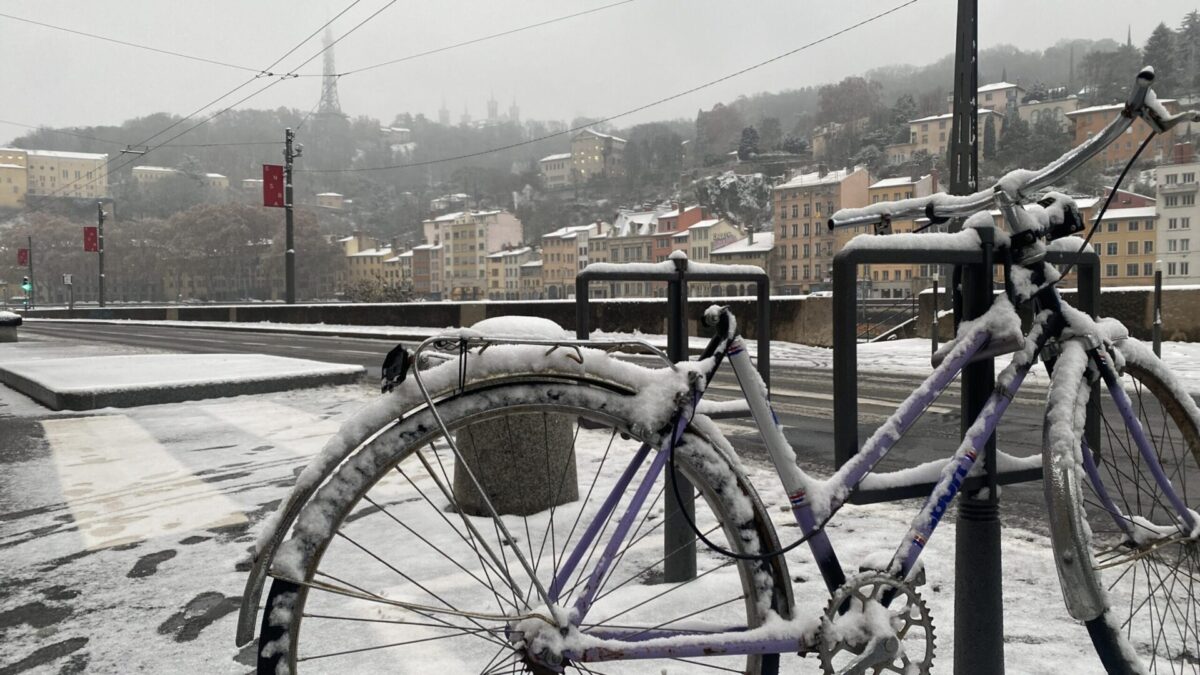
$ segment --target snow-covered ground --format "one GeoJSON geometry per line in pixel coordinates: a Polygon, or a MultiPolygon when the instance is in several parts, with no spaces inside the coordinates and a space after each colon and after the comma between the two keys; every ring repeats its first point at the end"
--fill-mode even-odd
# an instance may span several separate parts
{"type": "MultiPolygon", "coordinates": [[[[0,386],[0,645],[0,672],[248,672],[254,651],[233,646],[233,630],[245,573],[237,567],[263,518],[285,497],[296,474],[349,415],[378,394],[374,386],[354,385],[275,394],[78,413],[54,413],[0,386]]],[[[1084,629],[1069,618],[1062,604],[1048,539],[1040,533],[1009,526],[1003,539],[1006,656],[1009,673],[1102,673],[1084,629]]],[[[913,503],[845,507],[828,528],[845,568],[852,570],[870,553],[893,549],[918,507],[913,503]]],[[[941,525],[924,554],[929,583],[920,589],[938,625],[937,672],[952,673],[954,589],[953,520],[941,525]]],[[[929,343],[922,339],[859,346],[860,368],[880,372],[928,373],[929,343]]],[[[827,597],[814,562],[802,546],[788,558],[799,609],[809,615],[822,610],[827,597]]],[[[796,534],[785,497],[769,467],[752,463],[747,467],[786,543],[796,534]]],[[[1165,343],[1166,362],[1196,391],[1200,390],[1200,348],[1192,344],[1165,343]]],[[[775,362],[830,369],[832,350],[775,342],[771,353],[775,362]]],[[[50,357],[55,351],[29,343],[0,347],[0,356],[20,350],[22,358],[50,357]]],[[[111,348],[89,347],[82,354],[112,353],[111,348]]],[[[818,671],[810,658],[798,672],[818,671]]]]}
{"type": "MultiPolygon", "coordinates": [[[[63,665],[95,672],[248,672],[251,652],[233,647],[234,614],[246,575],[234,567],[252,540],[257,524],[286,494],[295,474],[350,412],[378,394],[364,385],[104,411],[86,415],[50,413],[11,391],[0,388],[0,430],[23,430],[29,437],[5,456],[0,479],[0,613],[0,669],[19,671],[31,655],[40,654],[40,672],[57,672],[63,665]]],[[[1058,599],[1057,581],[1046,537],[1011,527],[1005,534],[1005,628],[1009,671],[1023,673],[1100,672],[1083,629],[1070,620],[1058,599]]],[[[910,503],[845,508],[829,529],[845,565],[852,568],[869,552],[893,547],[915,509],[910,503]]],[[[953,522],[944,524],[926,553],[929,584],[921,589],[939,627],[938,672],[951,672],[953,647],[953,522]]],[[[814,564],[802,546],[788,558],[799,606],[817,612],[827,599],[814,564]]],[[[764,466],[750,466],[750,471],[768,503],[785,542],[796,532],[777,482],[764,466]]]]}

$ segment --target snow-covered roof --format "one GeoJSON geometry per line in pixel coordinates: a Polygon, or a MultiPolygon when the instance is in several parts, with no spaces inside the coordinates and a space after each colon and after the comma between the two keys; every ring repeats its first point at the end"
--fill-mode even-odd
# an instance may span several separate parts
{"type": "Polygon", "coordinates": [[[353,254],[347,257],[374,257],[389,256],[393,253],[391,247],[366,249],[357,253],[353,254]]]}
{"type": "Polygon", "coordinates": [[[798,174],[785,183],[775,186],[775,190],[817,185],[838,183],[854,172],[843,168],[837,170],[829,171],[823,175],[818,172],[814,172],[803,174],[798,174]]]}
{"type": "Polygon", "coordinates": [[[748,236],[718,249],[711,251],[710,256],[768,252],[772,250],[774,243],[774,232],[757,232],[754,236],[754,240],[751,245],[748,236]]]}
{"type": "Polygon", "coordinates": [[[589,128],[583,130],[576,135],[576,137],[583,134],[590,134],[600,138],[609,138],[622,143],[626,143],[626,140],[612,135],[602,133],[589,128]]]}
{"type": "Polygon", "coordinates": [[[382,261],[385,263],[383,264],[394,263],[399,262],[400,258],[400,256],[395,256],[382,261]]]}
{"type": "Polygon", "coordinates": [[[246,178],[241,180],[242,184],[249,183],[262,183],[263,181],[262,179],[250,178],[246,178]]]}
{"type": "Polygon", "coordinates": [[[351,241],[355,239],[355,237],[353,236],[349,236],[337,240],[337,242],[342,243],[351,241]]]}
{"type": "Polygon", "coordinates": [[[108,154],[58,151],[44,150],[25,150],[31,156],[35,156],[66,159],[74,159],[93,160],[100,161],[107,160],[108,154]]]}
{"type": "Polygon", "coordinates": [[[1104,221],[1132,218],[1151,218],[1157,216],[1157,206],[1150,206],[1148,207],[1139,207],[1110,209],[1105,212],[1102,218],[1104,221]]]}
{"type": "Polygon", "coordinates": [[[315,196],[320,197],[343,197],[342,193],[330,192],[325,192],[323,193],[319,193],[315,196]]]}
{"type": "Polygon", "coordinates": [[[539,162],[557,161],[558,160],[570,159],[572,157],[571,153],[560,153],[547,156],[539,160],[539,162]]]}
{"type": "Polygon", "coordinates": [[[896,177],[879,180],[875,183],[870,185],[869,188],[883,188],[904,186],[909,185],[913,185],[917,182],[910,177],[896,177]]]}
{"type": "Polygon", "coordinates": [[[576,238],[579,232],[589,232],[596,226],[592,225],[584,225],[582,226],[572,226],[564,227],[549,233],[543,235],[542,239],[553,238],[560,238],[564,239],[571,238],[576,238]]]}
{"type": "Polygon", "coordinates": [[[145,166],[137,166],[133,167],[133,172],[170,173],[176,173],[177,169],[159,166],[143,165],[145,166]]]}
{"type": "Polygon", "coordinates": [[[409,258],[413,257],[413,250],[408,250],[398,255],[395,259],[405,258],[409,258]]]}
{"type": "Polygon", "coordinates": [[[206,178],[227,178],[225,175],[217,173],[208,173],[204,174],[206,178]]]}
{"type": "Polygon", "coordinates": [[[1000,90],[1011,88],[1021,88],[1019,85],[1003,81],[1001,82],[993,83],[980,86],[977,91],[983,93],[1000,90]]]}
{"type": "Polygon", "coordinates": [[[687,230],[672,235],[672,238],[679,239],[683,239],[689,237],[689,233],[687,230]]]}
{"type": "Polygon", "coordinates": [[[523,247],[514,249],[497,251],[488,255],[487,258],[492,259],[498,259],[502,258],[522,255],[530,251],[532,247],[523,247]]]}
{"type": "Polygon", "coordinates": [[[720,219],[708,219],[706,220],[702,220],[692,225],[688,228],[689,230],[694,229],[705,229],[710,228],[714,226],[720,222],[720,219]]]}
{"type": "Polygon", "coordinates": [[[543,260],[539,259],[538,260],[530,261],[522,264],[520,267],[541,267],[543,264],[543,260]]]}
{"type": "Polygon", "coordinates": [[[412,250],[414,251],[419,250],[441,250],[443,245],[439,244],[435,245],[431,244],[424,244],[422,245],[414,246],[412,250]]]}
{"type": "Polygon", "coordinates": [[[26,169],[26,167],[22,165],[16,164],[12,164],[0,163],[0,169],[26,169]]]}
{"type": "MultiPolygon", "coordinates": [[[[1121,110],[1125,107],[1123,103],[1114,103],[1112,104],[1097,105],[1079,109],[1064,113],[1067,117],[1091,113],[1121,110]]],[[[1174,103],[1177,99],[1157,99],[1160,104],[1174,103]]]]}
{"type": "Polygon", "coordinates": [[[680,209],[674,209],[658,215],[660,219],[679,217],[680,213],[680,209]]]}
{"type": "Polygon", "coordinates": [[[464,215],[465,212],[453,212],[434,218],[433,221],[436,222],[446,222],[455,220],[464,215]]]}

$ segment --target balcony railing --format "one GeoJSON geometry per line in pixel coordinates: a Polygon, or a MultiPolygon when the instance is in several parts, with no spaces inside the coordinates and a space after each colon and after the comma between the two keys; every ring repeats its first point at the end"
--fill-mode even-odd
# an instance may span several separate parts
{"type": "Polygon", "coordinates": [[[1185,183],[1165,183],[1159,186],[1160,192],[1164,194],[1175,194],[1192,192],[1196,192],[1200,187],[1200,183],[1194,181],[1185,183]]]}

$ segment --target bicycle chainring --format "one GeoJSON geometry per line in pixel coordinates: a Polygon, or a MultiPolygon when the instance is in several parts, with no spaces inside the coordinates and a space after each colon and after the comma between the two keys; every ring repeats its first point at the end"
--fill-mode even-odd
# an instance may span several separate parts
{"type": "Polygon", "coordinates": [[[912,585],[881,572],[865,572],[851,577],[834,592],[821,621],[819,651],[822,672],[827,675],[895,673],[928,675],[931,671],[935,646],[935,633],[931,614],[928,607],[912,585]]]}

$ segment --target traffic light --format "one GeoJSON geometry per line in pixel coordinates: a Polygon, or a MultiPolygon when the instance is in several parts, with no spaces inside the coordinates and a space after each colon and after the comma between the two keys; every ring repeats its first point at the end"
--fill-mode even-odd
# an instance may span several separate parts
{"type": "Polygon", "coordinates": [[[32,290],[32,284],[27,276],[23,278],[21,288],[27,293],[32,290]]]}

